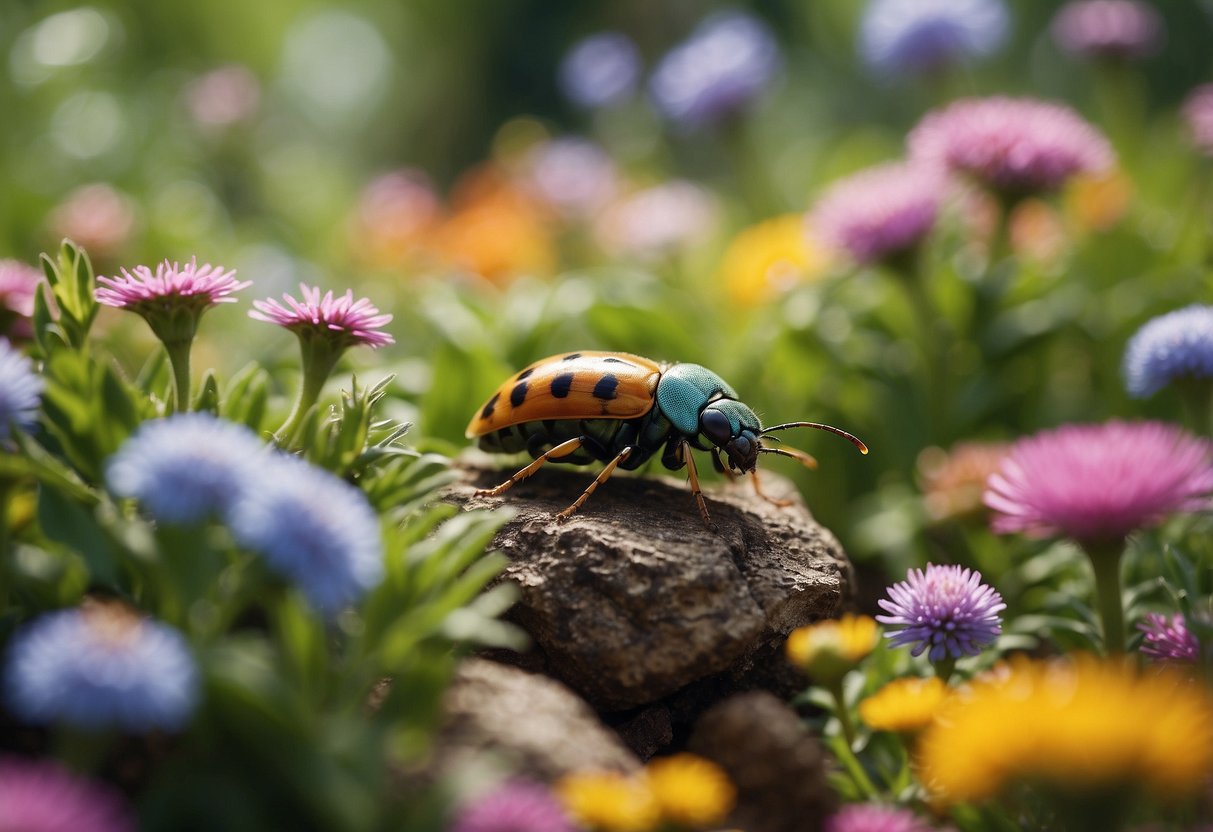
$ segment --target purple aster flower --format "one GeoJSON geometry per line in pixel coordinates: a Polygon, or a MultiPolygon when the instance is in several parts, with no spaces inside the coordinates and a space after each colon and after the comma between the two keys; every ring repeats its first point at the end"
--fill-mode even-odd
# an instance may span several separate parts
{"type": "Polygon", "coordinates": [[[1123,369],[1128,392],[1135,398],[1147,398],[1177,379],[1213,380],[1213,306],[1193,305],[1154,318],[1141,327],[1129,342],[1124,356],[1123,369]]]}
{"type": "Polygon", "coordinates": [[[885,633],[893,646],[913,645],[910,654],[917,656],[928,650],[928,659],[933,662],[975,655],[996,640],[1001,631],[1000,612],[1007,607],[998,592],[982,582],[980,573],[955,565],[940,566],[928,564],[925,570],[910,569],[906,581],[894,584],[888,591],[889,599],[882,599],[877,603],[890,615],[877,615],[876,620],[884,624],[902,627],[885,633]]]}
{"type": "Polygon", "coordinates": [[[876,804],[847,804],[827,820],[824,826],[825,832],[930,832],[931,828],[930,824],[917,816],[912,811],[896,807],[876,804]]]}
{"type": "Polygon", "coordinates": [[[616,32],[602,32],[577,41],[561,61],[558,76],[559,86],[567,98],[575,104],[590,109],[611,105],[629,97],[636,89],[641,71],[640,56],[635,44],[624,34],[616,32]]]}
{"type": "Polygon", "coordinates": [[[30,320],[34,311],[35,295],[44,275],[41,271],[25,263],[11,259],[1,259],[0,264],[0,336],[23,339],[32,337],[33,332],[30,320]]]}
{"type": "Polygon", "coordinates": [[[23,720],[34,723],[62,722],[84,729],[118,728],[126,731],[177,730],[185,726],[193,712],[199,696],[198,673],[187,643],[175,629],[143,617],[115,602],[88,602],[82,607],[49,613],[31,622],[15,635],[8,650],[4,670],[5,693],[13,713],[23,720]]]}
{"type": "Polygon", "coordinates": [[[516,781],[505,784],[461,809],[448,827],[447,832],[575,832],[575,828],[569,820],[561,805],[544,785],[516,781]]]}
{"type": "Polygon", "coordinates": [[[1157,613],[1147,613],[1144,620],[1138,623],[1138,628],[1144,635],[1140,650],[1143,654],[1155,660],[1194,663],[1198,660],[1200,653],[1200,644],[1196,637],[1187,627],[1183,614],[1176,613],[1170,617],[1157,613]]]}
{"type": "Polygon", "coordinates": [[[780,65],[780,57],[775,40],[768,27],[757,18],[739,11],[728,11],[712,15],[702,21],[686,40],[668,52],[661,60],[650,79],[650,93],[659,110],[669,119],[688,127],[698,127],[719,122],[737,113],[764,90],[780,65]]]}
{"type": "Polygon", "coordinates": [[[1008,29],[1008,14],[1002,0],[870,0],[865,10],[860,27],[860,52],[866,63],[876,70],[891,74],[924,72],[993,54],[1005,40],[1008,29]]]}
{"type": "Polygon", "coordinates": [[[1207,509],[1213,484],[1210,443],[1162,422],[1129,423],[1114,421],[1095,425],[1068,425],[1014,442],[997,473],[989,477],[984,503],[995,511],[991,526],[999,533],[1021,532],[1036,537],[1064,535],[1081,543],[1116,542],[1136,530],[1154,525],[1172,513],[1207,509]]]}
{"type": "Polygon", "coordinates": [[[7,832],[134,832],[136,826],[133,818],[116,790],[101,784],[78,778],[54,762],[0,757],[0,830],[7,832]]]}
{"type": "Polygon", "coordinates": [[[106,464],[106,483],[114,495],[137,499],[150,516],[161,522],[173,524],[195,524],[214,517],[224,517],[235,503],[240,501],[268,457],[268,450],[250,429],[204,413],[191,413],[143,423],[106,464]]]}
{"type": "Polygon", "coordinates": [[[1054,17],[1051,27],[1053,38],[1061,49],[1068,53],[1083,57],[1127,59],[1139,59],[1155,53],[1163,43],[1165,31],[1162,18],[1150,4],[1136,0],[1075,0],[1064,5],[1054,17]]]}
{"type": "Polygon", "coordinates": [[[302,301],[284,293],[282,304],[273,299],[257,300],[253,302],[255,310],[249,312],[249,316],[258,320],[277,324],[296,333],[301,340],[323,339],[342,348],[362,344],[376,348],[394,343],[394,337],[380,329],[392,320],[392,314],[382,314],[366,297],[355,300],[352,290],[347,290],[344,295],[335,296],[331,290],[322,295],[319,288],[300,284],[302,301]]]}
{"type": "Polygon", "coordinates": [[[0,338],[0,441],[4,440],[12,429],[30,430],[35,422],[44,384],[43,379],[35,373],[32,361],[6,340],[0,338]]]}
{"type": "Polygon", "coordinates": [[[1196,88],[1186,97],[1182,109],[1182,114],[1194,143],[1201,152],[1207,155],[1213,155],[1213,82],[1196,88]]]}
{"type": "Polygon", "coordinates": [[[254,486],[245,489],[229,514],[231,531],[240,544],[262,555],[272,568],[296,584],[316,609],[331,616],[378,584],[383,576],[382,540],[379,519],[364,493],[331,473],[295,457],[280,454],[271,457],[254,486]]]}
{"type": "Polygon", "coordinates": [[[136,266],[132,272],[122,268],[120,277],[99,276],[96,281],[101,285],[95,290],[96,300],[103,304],[136,312],[146,318],[156,330],[155,320],[188,312],[196,318],[215,304],[236,302],[232,294],[251,285],[251,281],[240,282],[235,279],[233,270],[225,271],[222,266],[198,265],[195,256],[183,268],[177,263],[166,260],[157,266],[154,274],[148,266],[136,266]]]}
{"type": "Polygon", "coordinates": [[[812,211],[809,224],[827,245],[848,252],[858,263],[871,263],[913,248],[934,228],[945,193],[946,176],[936,167],[903,163],[887,163],[854,174],[831,186],[812,211]]]}
{"type": "Polygon", "coordinates": [[[912,160],[938,165],[973,178],[994,189],[1015,196],[1055,190],[1076,174],[1101,172],[1110,169],[1116,158],[1106,138],[1071,109],[1063,105],[1030,99],[993,97],[982,99],[964,99],[929,114],[909,133],[908,144],[912,160]]]}
{"type": "Polygon", "coordinates": [[[618,175],[613,160],[596,144],[584,139],[567,137],[542,143],[529,150],[526,159],[526,177],[530,190],[544,203],[551,206],[560,214],[571,217],[584,217],[595,213],[614,197],[619,185],[618,175]]]}

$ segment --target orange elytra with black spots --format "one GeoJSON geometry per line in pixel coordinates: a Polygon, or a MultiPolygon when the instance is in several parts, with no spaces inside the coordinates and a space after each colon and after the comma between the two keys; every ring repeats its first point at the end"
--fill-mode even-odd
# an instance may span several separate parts
{"type": "Polygon", "coordinates": [[[575,512],[616,467],[631,471],[647,461],[661,448],[663,466],[675,471],[685,466],[703,522],[714,529],[700,490],[692,450],[708,451],[716,469],[731,476],[733,472],[753,474],[756,490],[758,454],[769,453],[792,457],[811,467],[816,461],[803,452],[763,445],[763,436],[792,427],[816,427],[847,438],[866,454],[868,448],[854,436],[837,428],[813,422],[793,422],[764,428],[757,416],[722,378],[698,364],[664,364],[625,352],[577,351],[550,356],[532,364],[507,379],[473,415],[466,432],[467,438],[477,438],[480,448],[493,453],[528,452],[535,460],[500,485],[479,493],[496,496],[537,471],[547,460],[573,464],[606,463],[605,469],[573,504],[559,514],[564,518],[575,512]]]}

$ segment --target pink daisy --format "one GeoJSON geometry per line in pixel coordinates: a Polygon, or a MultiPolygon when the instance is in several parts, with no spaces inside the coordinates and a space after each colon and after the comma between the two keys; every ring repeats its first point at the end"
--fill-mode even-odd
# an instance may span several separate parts
{"type": "Polygon", "coordinates": [[[828,245],[847,252],[859,263],[871,263],[912,248],[934,228],[945,193],[946,178],[937,167],[894,162],[880,165],[862,171],[833,184],[818,202],[810,217],[810,225],[828,245]]]}
{"type": "Polygon", "coordinates": [[[506,783],[463,808],[448,827],[448,832],[574,832],[574,828],[561,805],[547,787],[533,783],[516,781],[506,783]]]}
{"type": "Polygon", "coordinates": [[[1147,613],[1143,621],[1139,622],[1138,629],[1144,634],[1140,650],[1143,654],[1156,660],[1195,663],[1200,655],[1200,644],[1195,635],[1189,630],[1182,614],[1177,613],[1169,617],[1158,613],[1147,613]]]}
{"type": "Polygon", "coordinates": [[[241,282],[236,280],[234,270],[225,271],[222,266],[198,265],[194,257],[183,268],[177,263],[166,260],[157,266],[155,274],[146,266],[137,266],[131,271],[122,268],[120,277],[99,276],[96,281],[101,285],[95,291],[96,300],[103,304],[136,312],[144,316],[183,309],[200,312],[216,304],[234,302],[233,293],[252,285],[250,281],[241,282]]]}
{"type": "Polygon", "coordinates": [[[1162,422],[1127,423],[1115,421],[1099,425],[1069,425],[1020,440],[1011,447],[998,472],[989,478],[983,501],[995,512],[991,526],[999,533],[1021,532],[1038,537],[1062,534],[1082,543],[1120,540],[1135,530],[1154,525],[1172,513],[1208,508],[1213,487],[1213,466],[1210,443],[1162,422]]]}
{"type": "Polygon", "coordinates": [[[30,322],[34,309],[34,300],[38,285],[43,280],[43,274],[40,270],[14,259],[2,259],[0,263],[0,336],[7,336],[15,338],[28,338],[32,336],[32,328],[30,322]]]}
{"type": "Polygon", "coordinates": [[[0,757],[0,829],[27,832],[133,832],[135,825],[132,817],[116,792],[107,787],[74,777],[55,763],[28,760],[0,757]]]}
{"type": "Polygon", "coordinates": [[[1188,94],[1183,105],[1182,113],[1192,139],[1199,150],[1207,155],[1213,155],[1213,82],[1196,88],[1188,94]]]}
{"type": "Polygon", "coordinates": [[[272,299],[253,301],[255,310],[248,312],[251,318],[277,324],[294,332],[301,338],[324,335],[334,340],[338,348],[361,344],[376,348],[394,343],[394,337],[380,329],[392,320],[392,314],[382,314],[366,297],[355,300],[352,290],[347,290],[344,295],[336,296],[330,290],[322,296],[319,288],[300,284],[302,302],[287,294],[283,295],[284,304],[272,299]]]}
{"type": "Polygon", "coordinates": [[[1021,195],[1056,190],[1075,174],[1106,171],[1115,163],[1115,155],[1108,140],[1074,111],[1063,105],[1025,98],[992,97],[981,99],[964,99],[929,114],[912,130],[908,138],[911,159],[941,166],[972,177],[994,189],[1014,195],[1021,195]]]}
{"type": "Polygon", "coordinates": [[[1156,52],[1163,42],[1165,30],[1161,16],[1151,5],[1140,0],[1076,0],[1063,6],[1054,18],[1051,27],[1054,39],[1065,52],[1080,56],[1133,59],[1145,57],[1156,52]]]}
{"type": "Polygon", "coordinates": [[[930,824],[907,809],[876,804],[848,804],[826,820],[824,832],[929,832],[932,828],[930,824]]]}

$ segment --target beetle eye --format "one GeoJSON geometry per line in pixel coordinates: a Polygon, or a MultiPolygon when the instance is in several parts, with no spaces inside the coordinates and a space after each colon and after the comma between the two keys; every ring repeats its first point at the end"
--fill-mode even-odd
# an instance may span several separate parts
{"type": "Polygon", "coordinates": [[[701,414],[700,421],[701,430],[713,443],[719,446],[726,444],[732,437],[732,428],[727,417],[718,410],[708,409],[701,414]]]}

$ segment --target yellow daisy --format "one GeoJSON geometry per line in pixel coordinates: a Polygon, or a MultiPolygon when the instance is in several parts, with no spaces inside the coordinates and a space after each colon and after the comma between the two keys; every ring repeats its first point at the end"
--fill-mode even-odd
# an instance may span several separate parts
{"type": "Polygon", "coordinates": [[[647,832],[656,826],[661,816],[661,808],[645,778],[635,778],[616,772],[585,772],[565,776],[555,786],[555,793],[573,819],[581,826],[599,832],[647,832]]]}
{"type": "Polygon", "coordinates": [[[928,726],[934,718],[947,693],[947,686],[937,677],[923,678],[903,678],[888,683],[873,695],[861,701],[858,707],[859,713],[864,722],[875,730],[909,733],[918,731],[928,726]]]}
{"type": "Polygon", "coordinates": [[[978,802],[996,797],[1013,784],[1028,781],[1045,784],[1058,793],[1085,794],[1104,790],[1137,788],[1161,798],[1177,798],[1200,791],[1213,771],[1213,704],[1203,687],[1165,669],[1144,675],[1124,663],[1081,656],[1070,662],[1017,661],[948,698],[934,723],[920,736],[919,760],[923,782],[940,803],[978,802]]]}
{"type": "Polygon", "coordinates": [[[770,219],[744,229],[734,237],[724,255],[718,273],[718,282],[723,286],[730,302],[743,306],[759,305],[785,292],[800,281],[820,276],[829,262],[826,254],[810,245],[806,232],[804,215],[789,214],[770,219]]]}
{"type": "Polygon", "coordinates": [[[647,781],[665,822],[682,827],[700,828],[717,825],[727,816],[735,803],[736,790],[723,770],[714,763],[692,754],[684,753],[652,761],[646,768],[647,781]]]}
{"type": "Polygon", "coordinates": [[[878,630],[876,622],[872,617],[847,614],[836,620],[828,620],[796,629],[789,636],[786,646],[786,652],[790,661],[802,669],[817,682],[828,685],[839,679],[872,651],[877,640],[878,630]]]}

